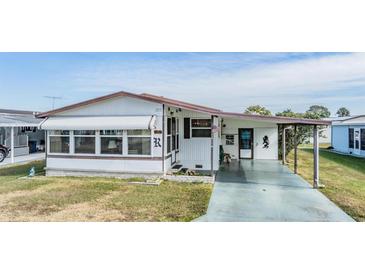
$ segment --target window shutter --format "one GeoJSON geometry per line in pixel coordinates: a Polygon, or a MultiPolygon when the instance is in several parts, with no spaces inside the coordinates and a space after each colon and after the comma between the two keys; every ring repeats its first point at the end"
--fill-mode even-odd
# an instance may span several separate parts
{"type": "Polygon", "coordinates": [[[184,139],[190,139],[190,118],[184,118],[184,139]]]}
{"type": "Polygon", "coordinates": [[[348,130],[349,136],[349,148],[354,148],[354,130],[353,128],[349,128],[348,130]]]}

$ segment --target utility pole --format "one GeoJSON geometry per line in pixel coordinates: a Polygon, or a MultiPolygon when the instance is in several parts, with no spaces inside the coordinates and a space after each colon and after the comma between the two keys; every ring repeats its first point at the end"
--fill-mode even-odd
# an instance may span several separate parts
{"type": "Polygon", "coordinates": [[[44,96],[44,97],[52,100],[52,110],[56,109],[55,108],[55,101],[57,100],[61,100],[62,98],[63,97],[49,96],[44,96]]]}

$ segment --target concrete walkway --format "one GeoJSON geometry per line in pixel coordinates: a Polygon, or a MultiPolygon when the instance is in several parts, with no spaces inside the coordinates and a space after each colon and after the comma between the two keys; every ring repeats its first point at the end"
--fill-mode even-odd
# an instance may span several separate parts
{"type": "MultiPolygon", "coordinates": [[[[15,162],[14,164],[25,163],[34,161],[39,160],[44,160],[45,158],[45,153],[35,153],[31,154],[22,156],[18,156],[14,158],[15,162]]],[[[10,156],[1,163],[0,164],[0,168],[7,166],[12,165],[10,156]]]]}
{"type": "Polygon", "coordinates": [[[353,219],[346,214],[319,191],[314,189],[305,181],[301,177],[294,174],[286,167],[282,165],[279,161],[263,160],[243,160],[239,161],[235,161],[228,165],[223,166],[217,175],[216,181],[207,212],[208,213],[195,221],[306,221],[353,221],[353,219]]]}

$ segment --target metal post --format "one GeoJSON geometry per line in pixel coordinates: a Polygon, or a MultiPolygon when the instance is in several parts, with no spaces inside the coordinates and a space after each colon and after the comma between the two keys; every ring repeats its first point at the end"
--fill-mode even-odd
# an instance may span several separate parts
{"type": "Polygon", "coordinates": [[[319,153],[318,134],[318,128],[315,124],[313,132],[313,146],[314,164],[314,171],[313,184],[313,188],[318,188],[319,184],[319,153]]]}
{"type": "Polygon", "coordinates": [[[282,162],[284,166],[286,162],[286,136],[285,137],[286,129],[284,125],[283,124],[282,135],[282,162]]]}
{"type": "Polygon", "coordinates": [[[297,137],[297,125],[295,125],[294,128],[294,173],[297,174],[297,165],[298,167],[297,160],[298,160],[297,153],[297,144],[298,146],[297,137]]]}
{"type": "Polygon", "coordinates": [[[15,154],[14,147],[14,127],[11,127],[11,163],[15,163],[14,154],[15,154]]]}

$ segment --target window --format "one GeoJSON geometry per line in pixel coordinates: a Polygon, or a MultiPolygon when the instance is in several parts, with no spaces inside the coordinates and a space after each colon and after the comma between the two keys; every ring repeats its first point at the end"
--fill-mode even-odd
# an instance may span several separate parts
{"type": "Polygon", "coordinates": [[[123,153],[123,131],[121,130],[101,130],[100,132],[100,136],[101,154],[115,154],[122,155],[123,153]]]}
{"type": "Polygon", "coordinates": [[[349,148],[354,148],[354,130],[353,128],[349,128],[349,148]]]}
{"type": "Polygon", "coordinates": [[[50,147],[49,152],[52,153],[70,153],[70,131],[59,130],[49,131],[49,137],[50,147]]]}
{"type": "Polygon", "coordinates": [[[129,130],[127,131],[128,139],[128,154],[131,155],[151,155],[151,131],[149,130],[129,130]]]}
{"type": "Polygon", "coordinates": [[[172,132],[172,120],[171,118],[167,118],[167,153],[170,153],[171,151],[171,140],[172,136],[171,138],[172,132]]]}
{"type": "Polygon", "coordinates": [[[234,135],[226,135],[226,145],[234,145],[234,135]]]}
{"type": "Polygon", "coordinates": [[[204,138],[210,138],[211,136],[211,119],[191,119],[191,127],[192,137],[199,138],[197,137],[204,138]]]}
{"type": "Polygon", "coordinates": [[[360,134],[359,130],[355,130],[355,149],[359,149],[360,147],[360,134]]]}
{"type": "Polygon", "coordinates": [[[173,152],[176,148],[176,119],[174,116],[172,119],[172,150],[173,152]]]}
{"type": "Polygon", "coordinates": [[[179,120],[180,119],[176,118],[176,149],[179,150],[179,120]]]}
{"type": "Polygon", "coordinates": [[[184,139],[190,139],[190,118],[184,118],[184,139]]]}
{"type": "Polygon", "coordinates": [[[361,129],[361,150],[365,150],[365,129],[361,129]]]}
{"type": "Polygon", "coordinates": [[[95,130],[75,130],[74,133],[75,150],[75,154],[95,154],[95,130]]]}

